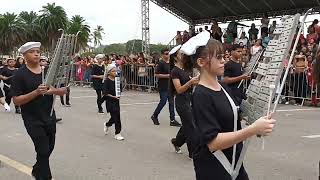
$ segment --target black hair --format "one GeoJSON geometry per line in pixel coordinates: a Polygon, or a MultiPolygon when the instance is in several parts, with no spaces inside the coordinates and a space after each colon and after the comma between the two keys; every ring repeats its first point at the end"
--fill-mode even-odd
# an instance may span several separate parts
{"type": "Polygon", "coordinates": [[[235,44],[231,46],[233,47],[230,48],[230,51],[234,51],[238,49],[242,49],[244,47],[239,44],[235,44]]]}
{"type": "MultiPolygon", "coordinates": [[[[170,74],[169,83],[169,98],[173,98],[176,93],[177,93],[172,80],[171,76],[171,72],[173,69],[175,65],[176,60],[174,59],[177,57],[178,51],[173,54],[170,55],[169,66],[170,64],[170,74]]],[[[184,71],[191,75],[192,75],[193,63],[193,62],[190,56],[187,56],[182,54],[183,67],[184,71]]]]}
{"type": "Polygon", "coordinates": [[[169,70],[170,68],[169,75],[169,96],[168,96],[170,100],[173,100],[175,93],[176,95],[176,90],[173,83],[171,76],[171,73],[175,65],[176,60],[174,59],[177,57],[177,53],[179,51],[175,52],[176,53],[170,55],[169,64],[169,70]]]}
{"type": "Polygon", "coordinates": [[[314,19],[313,23],[311,24],[315,25],[318,24],[318,19],[314,19]]]}
{"type": "Polygon", "coordinates": [[[23,57],[18,57],[16,61],[16,65],[15,66],[16,68],[20,68],[21,66],[25,64],[25,61],[23,57]],[[19,60],[22,59],[23,59],[23,63],[21,64],[19,60]]]}
{"type": "Polygon", "coordinates": [[[167,51],[169,51],[169,49],[167,48],[165,48],[161,50],[161,54],[163,54],[167,51]]]}
{"type": "Polygon", "coordinates": [[[105,54],[105,60],[108,61],[110,60],[108,59],[110,59],[108,54],[105,54]]]}
{"type": "Polygon", "coordinates": [[[16,60],[12,58],[8,58],[7,61],[7,63],[12,60],[14,61],[16,60]]]}

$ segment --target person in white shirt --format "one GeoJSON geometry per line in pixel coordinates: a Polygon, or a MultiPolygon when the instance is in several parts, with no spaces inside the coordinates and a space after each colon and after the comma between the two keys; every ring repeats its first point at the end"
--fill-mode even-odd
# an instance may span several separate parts
{"type": "Polygon", "coordinates": [[[248,38],[246,36],[245,32],[242,32],[239,40],[239,44],[243,43],[242,44],[242,46],[244,46],[248,47],[248,38]]]}
{"type": "Polygon", "coordinates": [[[250,54],[253,55],[255,54],[262,49],[261,41],[259,38],[257,41],[256,39],[254,46],[252,46],[250,50],[250,54]]]}

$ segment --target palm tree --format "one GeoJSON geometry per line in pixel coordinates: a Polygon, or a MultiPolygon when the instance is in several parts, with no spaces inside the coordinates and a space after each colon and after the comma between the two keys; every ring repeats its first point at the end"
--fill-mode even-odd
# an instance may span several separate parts
{"type": "Polygon", "coordinates": [[[12,13],[7,13],[1,16],[0,17],[0,35],[1,33],[0,40],[0,49],[2,53],[5,53],[12,54],[13,49],[20,45],[25,41],[26,37],[25,29],[23,24],[16,14],[12,13]]]}
{"type": "Polygon", "coordinates": [[[103,33],[104,35],[104,30],[102,26],[98,25],[96,29],[94,29],[94,31],[92,35],[93,37],[94,43],[94,47],[100,46],[101,45],[102,35],[103,33]]]}
{"type": "Polygon", "coordinates": [[[23,23],[24,25],[25,32],[27,36],[26,39],[28,41],[42,41],[43,44],[47,37],[40,25],[39,18],[39,17],[36,12],[31,11],[31,12],[22,11],[19,15],[19,17],[23,23]]]}
{"type": "Polygon", "coordinates": [[[77,50],[81,49],[85,50],[85,49],[88,45],[90,33],[90,26],[86,23],[84,18],[79,15],[76,15],[72,17],[68,26],[68,28],[67,33],[72,34],[76,34],[79,30],[80,32],[80,34],[78,36],[78,41],[79,46],[77,50]]]}
{"type": "Polygon", "coordinates": [[[40,18],[40,23],[43,28],[44,32],[47,33],[48,37],[48,42],[47,47],[49,48],[51,44],[51,51],[52,49],[53,51],[56,40],[59,38],[60,34],[59,29],[66,29],[68,21],[67,15],[63,7],[59,6],[56,6],[55,3],[51,3],[53,4],[48,3],[46,6],[42,6],[43,9],[39,11],[42,13],[39,18],[40,18]]]}

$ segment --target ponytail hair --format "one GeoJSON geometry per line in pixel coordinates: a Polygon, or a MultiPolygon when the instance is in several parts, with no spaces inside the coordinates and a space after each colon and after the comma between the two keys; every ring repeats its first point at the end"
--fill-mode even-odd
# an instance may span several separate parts
{"type": "Polygon", "coordinates": [[[176,53],[170,55],[169,65],[170,69],[169,74],[169,94],[168,96],[170,100],[174,100],[173,99],[176,94],[176,90],[173,83],[171,75],[171,73],[175,65],[175,57],[177,57],[177,53],[179,51],[175,52],[176,53]]]}

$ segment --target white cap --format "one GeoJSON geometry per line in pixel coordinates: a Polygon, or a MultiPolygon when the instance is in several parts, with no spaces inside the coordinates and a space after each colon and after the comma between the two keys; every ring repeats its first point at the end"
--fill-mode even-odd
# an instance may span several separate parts
{"type": "Polygon", "coordinates": [[[170,50],[169,55],[171,55],[175,53],[180,49],[182,45],[179,45],[171,49],[171,52],[170,50]]]}
{"type": "Polygon", "coordinates": [[[102,59],[106,56],[103,54],[99,54],[95,56],[95,58],[96,60],[101,59],[102,59]]]}
{"type": "Polygon", "coordinates": [[[114,68],[116,68],[116,65],[114,64],[109,64],[106,69],[107,73],[108,73],[114,68]]]}
{"type": "Polygon", "coordinates": [[[210,33],[208,31],[204,31],[202,32],[188,40],[187,42],[183,44],[180,50],[183,54],[190,56],[190,55],[194,55],[199,47],[207,45],[207,44],[210,39],[210,33]]]}
{"type": "Polygon", "coordinates": [[[28,42],[26,43],[19,48],[18,51],[22,54],[23,54],[27,51],[33,48],[40,48],[41,44],[40,42],[28,42]]]}

